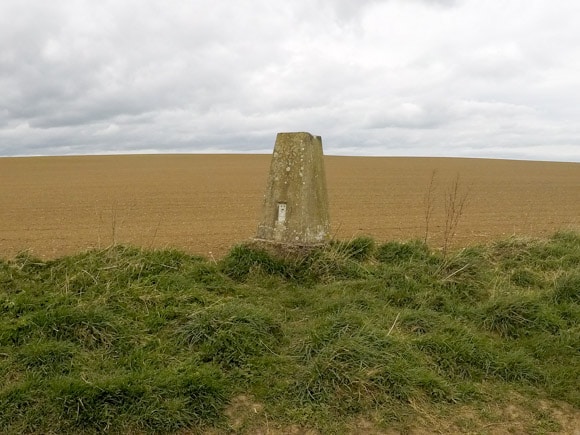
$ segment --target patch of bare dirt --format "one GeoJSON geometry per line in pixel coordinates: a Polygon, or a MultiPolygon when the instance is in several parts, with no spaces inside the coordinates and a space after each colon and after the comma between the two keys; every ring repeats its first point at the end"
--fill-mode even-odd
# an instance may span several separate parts
{"type": "MultiPolygon", "coordinates": [[[[580,411],[565,403],[544,401],[532,401],[514,393],[509,403],[489,403],[480,408],[469,405],[455,406],[447,410],[435,409],[427,403],[411,403],[416,415],[409,424],[399,424],[389,429],[377,423],[380,418],[380,413],[375,416],[358,417],[345,427],[343,433],[358,435],[403,435],[462,434],[505,435],[551,434],[580,435],[580,411]]],[[[285,425],[269,419],[263,405],[250,396],[240,395],[233,399],[225,412],[232,432],[243,434],[278,435],[320,435],[318,431],[296,425],[285,425]]]]}
{"type": "Polygon", "coordinates": [[[268,416],[264,409],[263,405],[255,401],[253,397],[246,395],[239,395],[232,400],[225,411],[231,429],[236,433],[243,433],[261,435],[319,435],[319,432],[296,425],[281,425],[275,422],[269,421],[268,416]]]}

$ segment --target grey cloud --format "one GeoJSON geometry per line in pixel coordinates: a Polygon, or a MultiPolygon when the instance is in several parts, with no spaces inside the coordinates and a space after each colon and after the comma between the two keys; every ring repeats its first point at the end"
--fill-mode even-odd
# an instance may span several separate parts
{"type": "Polygon", "coordinates": [[[464,1],[465,0],[414,0],[423,3],[435,5],[440,6],[446,6],[448,7],[455,6],[464,1]]]}
{"type": "Polygon", "coordinates": [[[526,57],[519,45],[513,42],[510,42],[497,45],[489,45],[479,48],[468,53],[463,56],[462,68],[466,74],[486,80],[518,79],[532,71],[535,66],[526,57]]]}
{"type": "MultiPolygon", "coordinates": [[[[357,18],[364,10],[366,8],[373,5],[392,2],[404,2],[410,0],[319,0],[320,3],[330,5],[340,19],[347,21],[357,18]]],[[[411,0],[415,2],[430,5],[451,7],[449,6],[454,6],[463,0],[411,0]]]]}
{"type": "Polygon", "coordinates": [[[367,126],[374,129],[390,128],[423,129],[433,129],[441,126],[450,121],[450,115],[446,107],[442,105],[436,104],[429,105],[410,102],[403,102],[385,107],[381,107],[380,111],[370,114],[367,126]]]}

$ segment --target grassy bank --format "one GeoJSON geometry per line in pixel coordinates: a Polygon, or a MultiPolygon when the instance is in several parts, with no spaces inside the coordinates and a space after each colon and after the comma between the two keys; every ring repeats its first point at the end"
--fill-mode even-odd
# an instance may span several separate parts
{"type": "Polygon", "coordinates": [[[0,404],[0,433],[126,432],[233,431],[243,432],[308,429],[325,433],[396,429],[401,431],[426,427],[434,431],[495,432],[512,428],[531,433],[563,432],[578,421],[580,406],[580,234],[558,233],[548,240],[510,239],[441,256],[420,242],[378,244],[366,237],[337,243],[299,259],[278,259],[254,247],[236,246],[219,263],[173,250],[150,251],[118,246],[45,262],[23,255],[0,263],[0,404]]]}

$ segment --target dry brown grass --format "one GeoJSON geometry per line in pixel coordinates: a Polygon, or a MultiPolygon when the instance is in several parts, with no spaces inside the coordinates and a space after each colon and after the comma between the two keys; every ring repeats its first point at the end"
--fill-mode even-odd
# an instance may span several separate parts
{"type": "MultiPolygon", "coordinates": [[[[260,215],[270,159],[270,155],[150,155],[32,158],[0,158],[0,256],[10,257],[27,248],[40,257],[55,257],[92,247],[107,246],[113,243],[129,243],[147,247],[173,247],[206,256],[221,257],[233,244],[254,236],[260,215]]],[[[325,157],[333,233],[335,237],[348,239],[358,235],[370,235],[378,240],[425,238],[425,193],[429,186],[433,171],[437,171],[438,189],[432,193],[433,210],[429,218],[429,240],[432,246],[442,246],[445,223],[444,190],[458,174],[465,186],[469,186],[469,206],[464,210],[453,240],[455,246],[482,242],[513,234],[544,236],[560,229],[580,230],[580,164],[469,159],[325,157]]]]}

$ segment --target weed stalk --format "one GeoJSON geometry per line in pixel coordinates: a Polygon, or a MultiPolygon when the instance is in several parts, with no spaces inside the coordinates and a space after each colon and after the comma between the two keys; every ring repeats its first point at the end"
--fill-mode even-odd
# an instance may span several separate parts
{"type": "Polygon", "coordinates": [[[465,207],[467,203],[469,195],[469,191],[463,191],[461,187],[461,182],[459,174],[458,174],[452,182],[445,196],[445,221],[443,237],[443,256],[446,257],[450,246],[456,234],[458,225],[464,212],[465,207]]]}

